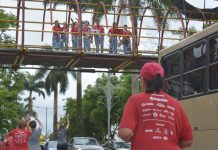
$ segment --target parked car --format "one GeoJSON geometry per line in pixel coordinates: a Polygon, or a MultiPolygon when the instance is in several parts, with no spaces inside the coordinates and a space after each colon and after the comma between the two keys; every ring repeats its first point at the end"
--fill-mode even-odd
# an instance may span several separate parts
{"type": "Polygon", "coordinates": [[[112,141],[107,141],[106,144],[105,142],[103,146],[105,150],[130,150],[131,148],[131,147],[130,143],[126,143],[126,142],[119,140],[110,140],[112,141]]]}
{"type": "Polygon", "coordinates": [[[95,138],[87,137],[74,137],[73,139],[72,137],[70,144],[68,144],[68,150],[104,150],[104,149],[95,138]]]}
{"type": "Polygon", "coordinates": [[[57,141],[50,141],[46,142],[45,146],[45,150],[57,150],[57,141]]]}

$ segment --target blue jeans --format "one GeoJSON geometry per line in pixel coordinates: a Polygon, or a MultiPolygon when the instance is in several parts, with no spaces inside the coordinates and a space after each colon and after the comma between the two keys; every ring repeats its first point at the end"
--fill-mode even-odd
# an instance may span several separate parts
{"type": "Polygon", "coordinates": [[[123,49],[125,54],[130,53],[131,49],[131,42],[127,43],[129,44],[123,44],[123,49]]]}
{"type": "Polygon", "coordinates": [[[79,47],[79,43],[80,39],[76,37],[72,37],[72,50],[77,50],[79,47]]]}
{"type": "Polygon", "coordinates": [[[53,34],[52,39],[52,44],[53,48],[57,49],[61,48],[61,40],[59,35],[55,34],[53,34]]]}
{"type": "Polygon", "coordinates": [[[87,51],[87,50],[90,51],[90,47],[91,39],[88,37],[84,36],[83,38],[84,50],[87,51]]]}
{"type": "Polygon", "coordinates": [[[117,37],[111,37],[110,44],[110,48],[109,53],[117,53],[117,46],[118,44],[117,37]]]}
{"type": "Polygon", "coordinates": [[[61,34],[61,46],[64,48],[68,48],[68,38],[66,34],[61,34]]]}
{"type": "Polygon", "coordinates": [[[95,40],[96,50],[97,54],[99,51],[99,45],[101,48],[101,52],[103,52],[104,46],[104,36],[95,36],[95,40]]]}

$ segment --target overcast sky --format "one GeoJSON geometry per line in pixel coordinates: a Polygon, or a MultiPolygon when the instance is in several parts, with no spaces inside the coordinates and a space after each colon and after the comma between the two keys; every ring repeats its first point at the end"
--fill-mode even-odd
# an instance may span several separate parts
{"type": "MultiPolygon", "coordinates": [[[[36,94],[32,95],[37,98],[34,102],[34,110],[35,110],[39,113],[39,117],[42,121],[44,125],[44,129],[43,131],[45,134],[45,107],[51,108],[52,109],[48,109],[48,131],[52,131],[53,109],[53,95],[49,97],[48,97],[44,100],[36,94]],[[37,108],[37,106],[42,107],[44,108],[37,108]]],[[[59,117],[64,115],[63,107],[65,103],[66,102],[61,99],[67,99],[65,98],[71,97],[76,98],[76,81],[71,78],[73,77],[70,77],[70,86],[65,95],[59,95],[59,102],[58,111],[59,117]]],[[[51,34],[49,33],[45,33],[45,37],[43,43],[40,39],[41,37],[41,33],[35,33],[34,35],[29,32],[26,32],[25,37],[25,44],[33,44],[33,43],[38,45],[45,44],[51,45],[51,34]]],[[[90,84],[94,84],[96,78],[101,76],[101,73],[83,73],[82,76],[82,90],[86,89],[87,85],[90,84]]],[[[42,12],[38,11],[37,12],[31,11],[26,10],[26,12],[25,16],[26,20],[38,21],[42,21],[42,12]]],[[[0,0],[0,6],[16,6],[16,1],[12,0],[0,0]]],[[[204,7],[204,0],[186,0],[195,6],[202,8],[204,7]]],[[[53,15],[55,18],[61,22],[65,22],[65,14],[60,12],[58,13],[54,12],[53,15]]],[[[206,0],[206,8],[218,7],[218,1],[212,0],[206,0]]],[[[35,29],[39,30],[41,29],[41,25],[26,24],[26,29],[28,29],[35,30],[35,29]]],[[[29,3],[29,2],[25,4],[28,7],[43,8],[41,3],[29,3]]],[[[91,15],[87,14],[82,16],[84,20],[90,20],[91,16],[91,15]]],[[[11,12],[15,14],[16,14],[16,10],[11,9],[7,9],[7,12],[11,12]]],[[[46,30],[51,30],[51,25],[47,24],[45,27],[46,30]]],[[[48,12],[46,18],[46,22],[50,22],[50,17],[48,12]]],[[[152,46],[152,42],[155,47],[156,47],[156,42],[149,41],[152,46]]],[[[71,15],[74,20],[78,17],[76,15],[71,15]]],[[[109,18],[109,22],[110,24],[112,19],[110,16],[109,18]]],[[[34,73],[34,69],[29,72],[34,73]]],[[[27,95],[23,95],[24,99],[27,95]]],[[[144,42],[148,42],[148,41],[144,41],[144,42]]]]}

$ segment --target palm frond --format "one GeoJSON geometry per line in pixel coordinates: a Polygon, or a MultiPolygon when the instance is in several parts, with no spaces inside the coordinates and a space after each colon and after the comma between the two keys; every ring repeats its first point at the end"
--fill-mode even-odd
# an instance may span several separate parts
{"type": "Polygon", "coordinates": [[[43,79],[41,78],[45,77],[46,73],[47,74],[49,68],[50,70],[50,67],[46,66],[41,67],[39,70],[36,71],[35,76],[36,79],[43,79]]]}

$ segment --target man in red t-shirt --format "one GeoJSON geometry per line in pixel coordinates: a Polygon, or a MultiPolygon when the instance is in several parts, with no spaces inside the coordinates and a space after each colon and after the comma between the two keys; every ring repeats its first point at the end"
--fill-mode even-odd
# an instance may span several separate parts
{"type": "Polygon", "coordinates": [[[98,19],[95,20],[96,23],[97,24],[93,26],[94,35],[96,50],[97,54],[99,51],[99,45],[101,48],[101,53],[103,53],[104,45],[104,27],[100,25],[100,20],[98,19]]]}
{"type": "MultiPolygon", "coordinates": [[[[27,121],[19,120],[18,123],[17,128],[10,131],[7,135],[8,137],[12,137],[13,139],[13,140],[12,144],[14,149],[19,150],[28,150],[28,142],[29,138],[31,135],[31,131],[29,127],[29,121],[27,121]],[[28,127],[27,128],[27,129],[24,128],[28,127]]],[[[8,142],[7,140],[6,143],[8,142]]]]}
{"type": "Polygon", "coordinates": [[[54,49],[58,49],[61,48],[61,40],[60,36],[61,28],[59,24],[58,20],[55,20],[54,24],[55,24],[52,28],[53,33],[52,40],[52,45],[54,49]]]}
{"type": "Polygon", "coordinates": [[[121,31],[122,30],[118,29],[117,23],[115,22],[113,22],[113,27],[109,29],[108,33],[109,37],[109,42],[110,46],[108,47],[110,47],[109,52],[112,53],[117,53],[117,48],[118,42],[117,37],[120,33],[121,35],[121,31]]]}
{"type": "Polygon", "coordinates": [[[123,140],[127,142],[131,141],[131,149],[134,150],[177,150],[188,147],[192,145],[193,138],[192,129],[190,125],[189,121],[184,111],[178,101],[164,92],[162,89],[164,73],[164,71],[161,65],[155,62],[149,62],[145,63],[140,72],[140,81],[143,92],[135,95],[131,96],[126,104],[120,124],[118,134],[123,140]]]}
{"type": "Polygon", "coordinates": [[[124,28],[124,29],[122,33],[123,36],[121,41],[120,42],[123,46],[124,53],[126,54],[130,52],[131,50],[131,42],[130,37],[132,33],[128,30],[128,27],[125,23],[124,28]]]}
{"type": "Polygon", "coordinates": [[[80,31],[79,27],[78,22],[73,22],[71,30],[72,40],[72,49],[73,51],[78,50],[79,46],[80,46],[80,42],[81,38],[79,32],[80,31]]]}

